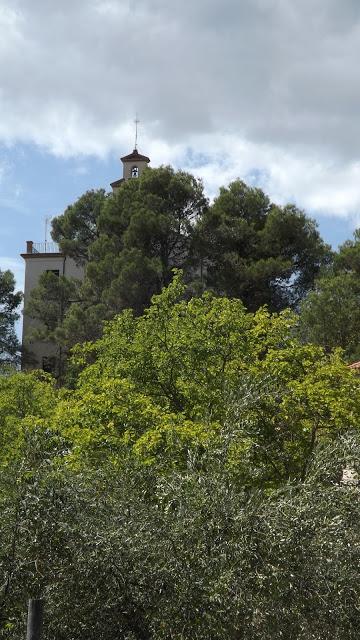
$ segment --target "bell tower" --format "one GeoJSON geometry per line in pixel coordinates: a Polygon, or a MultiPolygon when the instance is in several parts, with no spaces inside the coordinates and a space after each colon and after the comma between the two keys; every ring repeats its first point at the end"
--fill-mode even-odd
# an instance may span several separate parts
{"type": "Polygon", "coordinates": [[[110,184],[114,193],[120,186],[123,181],[138,178],[150,162],[150,158],[139,153],[137,148],[138,132],[138,125],[140,121],[136,115],[135,124],[135,139],[134,150],[129,154],[121,158],[121,162],[123,163],[123,178],[110,184]]]}
{"type": "Polygon", "coordinates": [[[131,179],[135,179],[139,177],[144,169],[147,167],[150,162],[150,158],[139,153],[136,147],[131,153],[121,158],[121,162],[123,163],[123,178],[119,180],[112,182],[110,186],[111,186],[114,193],[119,188],[123,181],[131,179]]]}
{"type": "Polygon", "coordinates": [[[135,148],[132,153],[121,158],[123,165],[123,179],[126,180],[139,177],[144,168],[150,163],[150,158],[143,155],[139,154],[138,150],[135,148]]]}

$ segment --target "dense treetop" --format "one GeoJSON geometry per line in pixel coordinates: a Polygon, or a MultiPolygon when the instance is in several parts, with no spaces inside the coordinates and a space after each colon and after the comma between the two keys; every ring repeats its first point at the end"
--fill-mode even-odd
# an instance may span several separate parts
{"type": "Polygon", "coordinates": [[[255,310],[266,303],[270,309],[277,310],[290,306],[296,306],[311,286],[321,266],[326,263],[330,256],[329,249],[321,239],[314,222],[292,204],[282,207],[273,204],[260,189],[251,188],[238,179],[228,187],[220,189],[220,194],[207,210],[197,226],[197,241],[206,266],[205,283],[218,293],[242,299],[248,309],[255,310]]]}
{"type": "Polygon", "coordinates": [[[125,181],[116,194],[106,195],[103,190],[87,192],[61,215],[54,219],[52,235],[64,253],[84,266],[85,276],[82,284],[59,282],[62,303],[56,326],[50,325],[43,306],[46,299],[53,299],[52,284],[46,275],[40,278],[39,287],[33,291],[28,313],[43,322],[44,335],[56,344],[62,358],[75,343],[100,337],[104,320],[111,318],[122,309],[132,308],[137,316],[149,305],[152,295],[157,294],[171,282],[173,268],[182,268],[188,288],[188,295],[196,295],[208,289],[219,295],[240,298],[248,310],[254,311],[266,304],[270,310],[278,311],[288,307],[296,308],[311,287],[321,267],[329,264],[331,253],[320,237],[314,222],[293,205],[277,206],[259,189],[250,187],[238,180],[220,190],[219,196],[210,204],[204,194],[202,183],[190,174],[167,167],[145,170],[139,179],[125,181]]]}
{"type": "Polygon", "coordinates": [[[324,268],[315,282],[313,289],[309,291],[301,306],[300,325],[301,333],[304,339],[318,344],[329,350],[337,346],[342,348],[350,361],[360,359],[360,344],[359,340],[360,330],[360,231],[356,230],[353,240],[346,241],[334,255],[331,264],[324,268]]]}

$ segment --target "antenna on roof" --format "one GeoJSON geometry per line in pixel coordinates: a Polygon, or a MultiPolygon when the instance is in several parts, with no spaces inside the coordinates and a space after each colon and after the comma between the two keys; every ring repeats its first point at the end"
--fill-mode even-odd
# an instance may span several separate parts
{"type": "Polygon", "coordinates": [[[138,115],[136,112],[136,117],[134,122],[135,124],[135,142],[134,149],[137,150],[138,138],[138,125],[140,122],[139,118],[138,120],[138,115]]]}
{"type": "Polygon", "coordinates": [[[45,217],[45,251],[46,253],[46,249],[48,241],[48,226],[52,218],[50,217],[45,217]]]}

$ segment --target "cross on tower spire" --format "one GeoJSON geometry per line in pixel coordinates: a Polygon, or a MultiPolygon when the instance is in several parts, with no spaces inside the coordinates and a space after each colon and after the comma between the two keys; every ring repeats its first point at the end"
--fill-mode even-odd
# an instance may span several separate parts
{"type": "Polygon", "coordinates": [[[134,121],[135,125],[135,142],[134,149],[138,150],[137,149],[138,137],[138,125],[140,122],[140,120],[138,118],[138,114],[136,114],[136,117],[134,121]]]}
{"type": "Polygon", "coordinates": [[[140,121],[137,114],[134,121],[135,127],[135,143],[133,151],[127,155],[120,158],[123,165],[123,176],[122,178],[111,183],[111,186],[114,192],[119,189],[123,181],[140,177],[141,173],[147,167],[150,162],[150,158],[139,153],[137,146],[138,138],[138,125],[140,121]]]}

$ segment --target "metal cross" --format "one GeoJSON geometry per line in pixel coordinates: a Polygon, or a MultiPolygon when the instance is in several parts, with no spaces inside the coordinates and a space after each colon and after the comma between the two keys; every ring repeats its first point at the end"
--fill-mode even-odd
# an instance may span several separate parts
{"type": "Polygon", "coordinates": [[[136,114],[136,117],[134,122],[135,124],[135,144],[134,148],[137,149],[138,135],[138,125],[140,122],[140,120],[138,118],[138,114],[136,114]]]}

